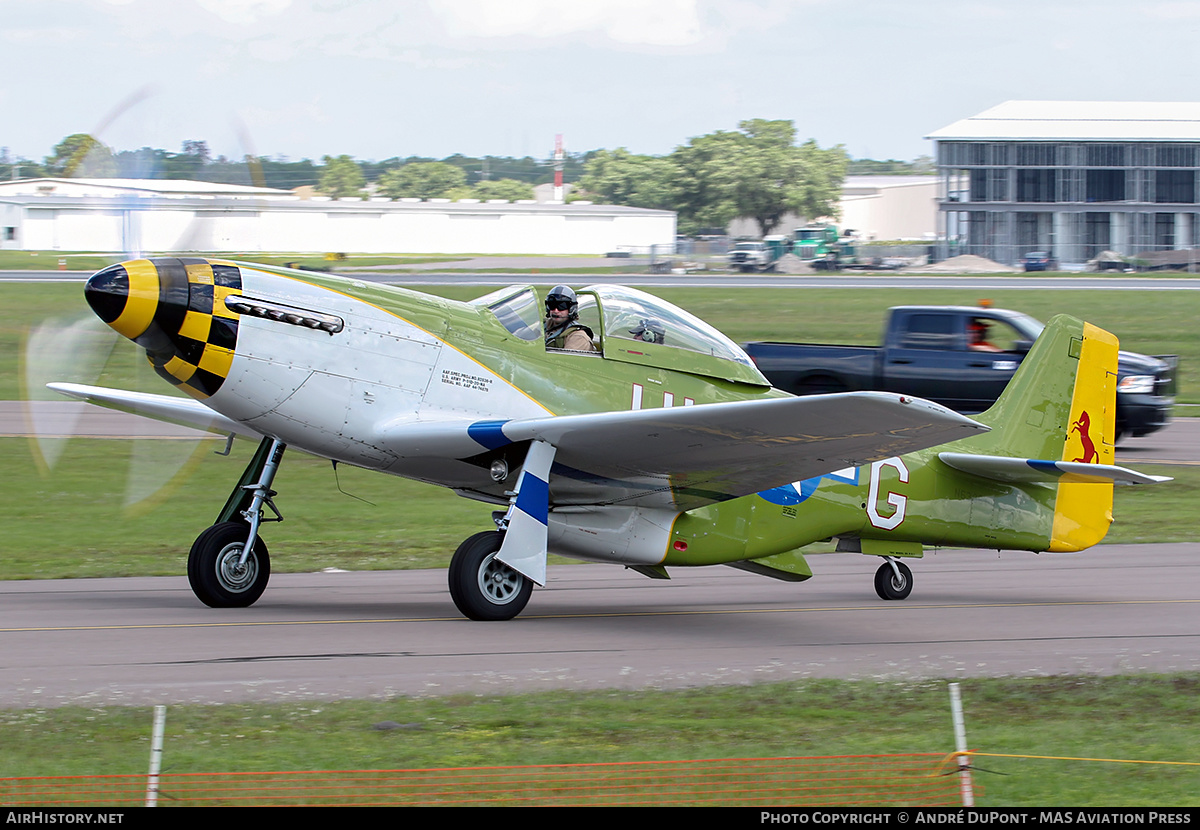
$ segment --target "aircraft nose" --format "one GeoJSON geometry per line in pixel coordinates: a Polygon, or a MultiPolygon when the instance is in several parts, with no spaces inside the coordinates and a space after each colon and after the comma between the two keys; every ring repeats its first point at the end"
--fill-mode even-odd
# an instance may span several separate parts
{"type": "Polygon", "coordinates": [[[156,267],[146,259],[111,266],[95,273],[85,284],[85,298],[98,317],[116,331],[129,339],[134,340],[143,335],[153,322],[159,301],[160,285],[156,267]]]}
{"type": "Polygon", "coordinates": [[[241,272],[235,265],[190,259],[158,258],[151,260],[134,260],[105,268],[91,276],[85,286],[85,298],[97,316],[109,326],[144,349],[159,375],[198,398],[213,395],[228,374],[237,340],[237,315],[224,306],[224,297],[241,290],[241,272]]]}

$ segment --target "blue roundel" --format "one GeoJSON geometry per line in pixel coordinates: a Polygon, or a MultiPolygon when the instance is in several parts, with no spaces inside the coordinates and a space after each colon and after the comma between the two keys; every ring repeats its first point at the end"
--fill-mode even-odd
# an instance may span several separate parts
{"type": "Polygon", "coordinates": [[[799,504],[808,499],[816,490],[822,477],[817,477],[760,492],[759,495],[768,502],[782,506],[791,506],[799,504]]]}

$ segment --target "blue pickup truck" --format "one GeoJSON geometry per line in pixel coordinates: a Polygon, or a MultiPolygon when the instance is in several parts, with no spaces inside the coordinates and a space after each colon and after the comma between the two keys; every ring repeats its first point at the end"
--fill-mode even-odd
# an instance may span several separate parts
{"type": "MultiPolygon", "coordinates": [[[[984,411],[996,400],[1042,329],[1042,323],[1020,312],[988,307],[902,306],[890,309],[883,346],[865,347],[753,341],[742,345],[773,386],[798,395],[865,390],[881,390],[922,397],[967,414],[984,411]]],[[[1174,400],[1177,356],[1152,357],[1123,351],[1119,355],[1116,429],[1118,438],[1147,435],[1167,425],[1174,400]]]]}

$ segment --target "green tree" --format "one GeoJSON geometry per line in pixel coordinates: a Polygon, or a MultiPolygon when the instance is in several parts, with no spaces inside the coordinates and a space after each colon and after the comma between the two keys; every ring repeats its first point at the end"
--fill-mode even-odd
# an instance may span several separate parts
{"type": "Polygon", "coordinates": [[[578,183],[586,197],[602,203],[656,209],[674,210],[679,196],[677,184],[678,172],[673,159],[632,154],[622,147],[613,151],[603,150],[593,153],[586,164],[584,174],[578,183]]]}
{"type": "Polygon", "coordinates": [[[201,140],[189,140],[183,142],[181,153],[173,154],[165,154],[162,176],[167,179],[192,180],[204,180],[204,169],[211,161],[211,155],[206,142],[201,140]]]}
{"type": "Polygon", "coordinates": [[[80,133],[68,136],[55,146],[52,155],[45,158],[44,167],[47,175],[52,176],[100,177],[111,177],[117,174],[117,165],[111,149],[89,134],[80,133]]]}
{"type": "Polygon", "coordinates": [[[240,163],[229,160],[222,156],[204,167],[206,180],[247,184],[283,189],[291,189],[303,186],[318,186],[322,169],[311,160],[289,161],[284,157],[271,158],[246,155],[240,163]]]}
{"type": "Polygon", "coordinates": [[[792,122],[754,119],[738,124],[743,133],[732,161],[737,170],[734,192],[734,201],[738,216],[756,219],[762,235],[770,233],[787,212],[807,213],[799,206],[806,192],[807,183],[801,155],[795,146],[795,130],[792,122]]]}
{"type": "Polygon", "coordinates": [[[467,176],[461,168],[445,162],[412,162],[384,174],[378,181],[380,193],[394,200],[402,198],[443,198],[450,190],[466,186],[467,176]]]}
{"type": "Polygon", "coordinates": [[[359,196],[365,184],[365,180],[361,170],[349,155],[341,155],[335,158],[327,155],[322,158],[324,166],[317,188],[321,192],[335,199],[351,196],[359,196]]]}
{"type": "Polygon", "coordinates": [[[692,139],[673,153],[680,170],[680,226],[686,230],[726,226],[732,218],[747,217],[756,220],[763,235],[770,233],[787,213],[796,213],[811,219],[835,215],[845,173],[846,155],[841,145],[824,151],[811,139],[798,147],[795,143],[796,133],[793,122],[752,119],[740,123],[738,132],[721,131],[692,139]]]}
{"type": "Polygon", "coordinates": [[[166,159],[169,154],[166,151],[145,146],[135,151],[126,150],[117,152],[114,156],[117,167],[117,175],[124,178],[145,179],[161,178],[166,163],[166,159]]]}
{"type": "Polygon", "coordinates": [[[797,197],[792,210],[811,220],[824,216],[837,217],[848,157],[842,144],[822,151],[814,140],[810,139],[797,148],[800,160],[800,175],[795,185],[797,197]]]}
{"type": "Polygon", "coordinates": [[[670,156],[676,167],[675,185],[677,193],[676,203],[679,230],[684,233],[694,233],[705,230],[723,230],[739,213],[737,194],[739,174],[738,160],[745,137],[741,134],[724,131],[719,131],[690,139],[687,144],[677,148],[670,156]]]}
{"type": "Polygon", "coordinates": [[[5,181],[18,178],[33,178],[45,175],[42,165],[34,161],[19,156],[13,157],[8,155],[6,147],[0,154],[0,180],[5,181]]]}
{"type": "Polygon", "coordinates": [[[850,159],[847,163],[847,175],[930,175],[937,172],[932,157],[922,154],[910,162],[894,160],[850,159]]]}
{"type": "Polygon", "coordinates": [[[483,200],[494,199],[502,199],[510,201],[526,200],[535,198],[534,188],[530,183],[508,178],[493,180],[487,180],[479,182],[472,188],[472,197],[483,200]]]}
{"type": "Polygon", "coordinates": [[[398,157],[394,157],[380,161],[359,161],[358,164],[363,173],[368,182],[377,182],[385,174],[389,171],[399,168],[406,162],[398,157]]]}

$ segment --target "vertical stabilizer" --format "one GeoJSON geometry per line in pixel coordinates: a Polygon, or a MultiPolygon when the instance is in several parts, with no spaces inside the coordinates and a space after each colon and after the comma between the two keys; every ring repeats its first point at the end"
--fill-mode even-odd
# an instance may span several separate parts
{"type": "MultiPolygon", "coordinates": [[[[1049,323],[994,406],[976,419],[993,427],[993,432],[970,441],[971,451],[1027,459],[1112,465],[1114,461],[1116,375],[1118,338],[1100,328],[1065,315],[1057,315],[1049,323]]],[[[1112,520],[1112,484],[1072,481],[1069,475],[1058,480],[1049,551],[1075,551],[1094,545],[1103,538],[1112,520]]]]}
{"type": "MultiPolygon", "coordinates": [[[[1071,413],[1061,460],[1106,465],[1114,465],[1118,342],[1116,336],[1085,322],[1080,363],[1071,404],[1071,413]]],[[[1113,519],[1113,483],[1074,483],[1066,477],[1059,482],[1050,551],[1074,551],[1084,549],[1102,541],[1113,519]]]]}

